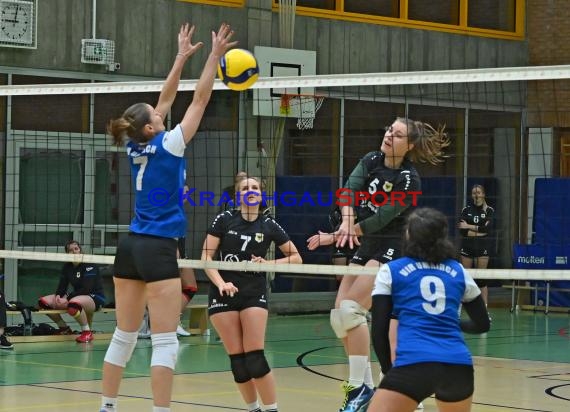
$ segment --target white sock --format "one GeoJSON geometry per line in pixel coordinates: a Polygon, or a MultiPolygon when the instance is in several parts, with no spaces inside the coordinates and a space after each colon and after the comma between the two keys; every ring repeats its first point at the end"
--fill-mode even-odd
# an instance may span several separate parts
{"type": "Polygon", "coordinates": [[[367,366],[365,370],[364,378],[364,382],[368,387],[373,388],[374,386],[374,384],[371,369],[371,364],[369,360],[367,363],[367,366]]]}
{"type": "Polygon", "coordinates": [[[90,328],[88,324],[84,325],[81,326],[82,331],[90,331],[90,328]]]}
{"type": "Polygon", "coordinates": [[[255,411],[260,409],[260,407],[258,402],[257,400],[251,403],[247,404],[247,407],[248,411],[255,411]]]}
{"type": "Polygon", "coordinates": [[[365,373],[369,361],[367,356],[357,355],[349,355],[349,384],[356,387],[363,386],[365,373]]]}
{"type": "Polygon", "coordinates": [[[117,398],[111,398],[103,396],[102,395],[101,412],[113,412],[117,411],[117,398]]]}
{"type": "Polygon", "coordinates": [[[278,411],[277,407],[277,403],[275,403],[271,404],[265,405],[265,409],[264,407],[265,412],[276,412],[278,411]]]}
{"type": "Polygon", "coordinates": [[[170,412],[171,410],[171,408],[169,407],[163,407],[153,406],[153,412],[170,412]]]}

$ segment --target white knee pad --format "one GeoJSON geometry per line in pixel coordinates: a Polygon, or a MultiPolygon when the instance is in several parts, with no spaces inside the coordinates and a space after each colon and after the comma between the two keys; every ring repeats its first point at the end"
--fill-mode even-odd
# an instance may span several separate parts
{"type": "Polygon", "coordinates": [[[151,334],[152,346],[152,350],[151,367],[156,366],[163,366],[174,370],[175,368],[178,353],[179,343],[177,337],[176,332],[169,332],[167,333],[151,334]]]}
{"type": "Polygon", "coordinates": [[[332,309],[330,315],[330,323],[337,337],[342,338],[346,337],[348,331],[356,327],[367,323],[366,318],[367,310],[358,303],[351,300],[341,300],[339,309],[332,309]]]}
{"type": "Polygon", "coordinates": [[[124,368],[131,357],[137,342],[138,332],[126,332],[116,328],[105,356],[104,361],[124,368]]]}

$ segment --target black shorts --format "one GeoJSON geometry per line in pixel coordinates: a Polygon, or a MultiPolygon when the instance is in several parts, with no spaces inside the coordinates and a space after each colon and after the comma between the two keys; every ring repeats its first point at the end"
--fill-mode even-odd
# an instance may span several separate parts
{"type": "Polygon", "coordinates": [[[453,364],[438,362],[425,362],[392,368],[383,378],[378,388],[394,391],[405,395],[413,399],[418,403],[434,394],[436,399],[445,402],[458,402],[469,398],[474,392],[474,370],[472,365],[453,364]]]}
{"type": "Polygon", "coordinates": [[[177,260],[177,241],[172,238],[168,238],[130,233],[129,235],[121,241],[117,250],[114,263],[115,275],[118,278],[142,280],[148,283],[158,281],[175,278],[179,278],[179,274],[177,260]]]}
{"type": "Polygon", "coordinates": [[[370,260],[375,260],[381,263],[387,263],[397,258],[401,257],[401,238],[396,237],[368,236],[364,235],[360,240],[361,244],[351,260],[351,263],[363,266],[370,260]]]}
{"type": "Polygon", "coordinates": [[[177,247],[180,259],[187,259],[186,246],[186,238],[184,237],[182,237],[178,239],[177,243],[177,247]]]}
{"type": "Polygon", "coordinates": [[[88,295],[92,298],[95,304],[95,310],[98,311],[105,303],[105,299],[101,296],[93,294],[88,295]]]}
{"type": "Polygon", "coordinates": [[[471,258],[484,257],[489,257],[491,253],[494,249],[494,240],[485,236],[476,237],[475,235],[471,237],[464,237],[462,241],[460,254],[465,257],[471,258]]]}
{"type": "Polygon", "coordinates": [[[265,294],[257,295],[241,295],[238,293],[231,297],[227,295],[221,296],[215,286],[211,286],[208,298],[208,313],[210,316],[218,313],[244,310],[248,308],[255,307],[266,309],[268,308],[267,301],[267,297],[265,294]]]}
{"type": "Polygon", "coordinates": [[[353,258],[357,249],[356,247],[352,249],[350,249],[350,247],[345,245],[345,246],[341,248],[337,248],[334,244],[333,247],[332,259],[338,259],[343,258],[347,259],[347,264],[353,258]]]}

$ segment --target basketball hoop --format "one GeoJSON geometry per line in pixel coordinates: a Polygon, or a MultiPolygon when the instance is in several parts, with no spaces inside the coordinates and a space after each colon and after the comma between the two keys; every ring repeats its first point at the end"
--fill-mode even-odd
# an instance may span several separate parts
{"type": "Polygon", "coordinates": [[[316,113],[320,108],[324,100],[325,96],[296,94],[281,94],[280,115],[285,116],[298,117],[297,127],[301,130],[313,129],[313,123],[316,113]]]}

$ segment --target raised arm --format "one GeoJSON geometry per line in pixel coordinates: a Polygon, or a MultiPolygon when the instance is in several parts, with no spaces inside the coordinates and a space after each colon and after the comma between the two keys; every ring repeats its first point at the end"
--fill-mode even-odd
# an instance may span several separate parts
{"type": "Polygon", "coordinates": [[[188,59],[192,55],[203,46],[202,41],[192,45],[192,36],[196,26],[190,26],[187,22],[181,26],[178,36],[178,52],[176,56],[172,67],[168,75],[162,88],[156,108],[156,110],[164,120],[172,105],[176,96],[182,71],[185,63],[188,59]]]}
{"type": "Polygon", "coordinates": [[[230,42],[234,33],[227,24],[223,23],[217,33],[212,32],[212,49],[206,62],[199,80],[196,86],[192,102],[188,108],[180,124],[182,129],[186,145],[193,138],[198,128],[207,105],[210,99],[212,91],[218,63],[220,58],[228,50],[236,45],[238,41],[230,42]]]}

